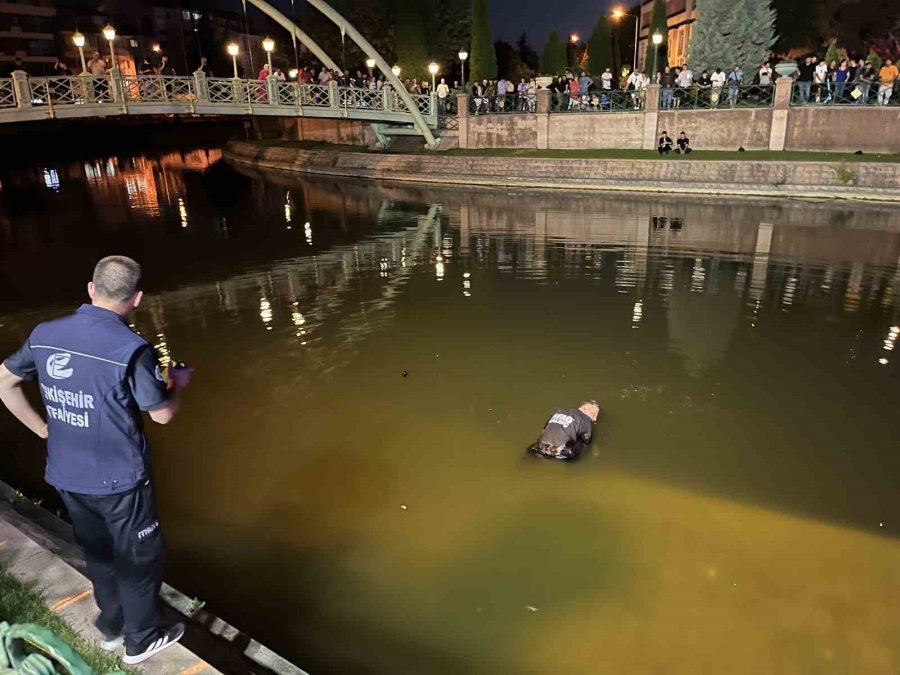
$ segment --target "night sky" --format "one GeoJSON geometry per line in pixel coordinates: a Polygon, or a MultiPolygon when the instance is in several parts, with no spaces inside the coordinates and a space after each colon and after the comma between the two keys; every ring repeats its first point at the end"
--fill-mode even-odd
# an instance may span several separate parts
{"type": "Polygon", "coordinates": [[[636,6],[637,2],[615,2],[615,0],[566,0],[566,2],[551,2],[547,0],[489,0],[489,5],[495,39],[502,39],[513,43],[525,31],[533,48],[540,52],[544,42],[551,31],[556,29],[561,36],[577,33],[585,40],[589,37],[597,18],[601,12],[609,13],[613,7],[620,4],[625,7],[636,6]]]}

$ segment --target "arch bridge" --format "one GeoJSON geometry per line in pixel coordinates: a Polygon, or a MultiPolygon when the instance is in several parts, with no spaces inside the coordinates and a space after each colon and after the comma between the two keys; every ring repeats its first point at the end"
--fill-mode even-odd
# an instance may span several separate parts
{"type": "MultiPolygon", "coordinates": [[[[338,86],[335,81],[326,85],[281,81],[272,76],[264,80],[233,78],[208,78],[201,72],[188,76],[124,76],[118,68],[101,77],[86,74],[64,77],[30,77],[22,71],[13,73],[11,78],[0,78],[0,123],[94,117],[172,114],[342,118],[368,121],[382,125],[405,125],[397,133],[407,131],[422,135],[428,147],[436,147],[439,141],[431,131],[439,126],[436,94],[417,95],[409,94],[385,60],[348,21],[323,0],[309,0],[310,4],[321,11],[374,62],[387,83],[381,90],[338,86]]],[[[327,68],[340,72],[335,62],[301,29],[264,0],[248,0],[291,33],[292,40],[306,46],[327,68]]]]}

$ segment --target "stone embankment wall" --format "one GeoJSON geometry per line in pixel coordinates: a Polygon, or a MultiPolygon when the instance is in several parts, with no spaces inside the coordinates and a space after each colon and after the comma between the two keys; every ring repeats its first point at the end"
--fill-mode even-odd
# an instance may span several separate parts
{"type": "Polygon", "coordinates": [[[747,161],[716,161],[638,160],[461,156],[436,154],[396,154],[311,151],[288,147],[268,147],[234,140],[226,148],[225,155],[229,160],[248,166],[321,175],[454,185],[584,189],[714,195],[720,194],[858,199],[900,202],[900,163],[868,163],[747,161]]]}

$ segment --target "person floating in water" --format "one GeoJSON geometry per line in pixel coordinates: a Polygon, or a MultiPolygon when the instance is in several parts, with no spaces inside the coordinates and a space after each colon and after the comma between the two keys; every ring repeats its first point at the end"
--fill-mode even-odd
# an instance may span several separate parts
{"type": "Polygon", "coordinates": [[[601,411],[600,407],[594,399],[585,402],[577,409],[559,409],[551,416],[539,438],[529,449],[529,451],[546,457],[565,460],[576,459],[581,445],[589,445],[592,437],[592,425],[597,419],[601,411]]]}

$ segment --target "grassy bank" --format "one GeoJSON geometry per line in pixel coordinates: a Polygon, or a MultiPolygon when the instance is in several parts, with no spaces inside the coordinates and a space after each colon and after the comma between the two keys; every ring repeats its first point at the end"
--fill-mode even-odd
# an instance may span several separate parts
{"type": "MultiPolygon", "coordinates": [[[[0,618],[10,624],[35,623],[50,629],[77,651],[97,675],[123,669],[120,659],[115,658],[78,636],[74,630],[46,606],[38,592],[25,586],[9,574],[4,569],[0,569],[0,618]]],[[[124,671],[131,674],[136,671],[124,671]]]]}
{"type": "MultiPolygon", "coordinates": [[[[618,159],[672,161],[742,161],[835,162],[843,163],[856,162],[881,162],[900,163],[900,154],[880,154],[870,153],[858,155],[850,153],[787,151],[720,151],[696,150],[689,155],[670,155],[663,157],[653,150],[635,150],[613,149],[534,150],[494,148],[488,149],[455,149],[442,152],[429,151],[422,148],[416,154],[433,154],[441,156],[506,157],[565,159],[618,159]]],[[[256,143],[266,147],[281,147],[336,152],[360,152],[365,153],[380,152],[390,154],[390,151],[376,151],[363,146],[336,144],[318,141],[263,140],[256,143]]]]}

